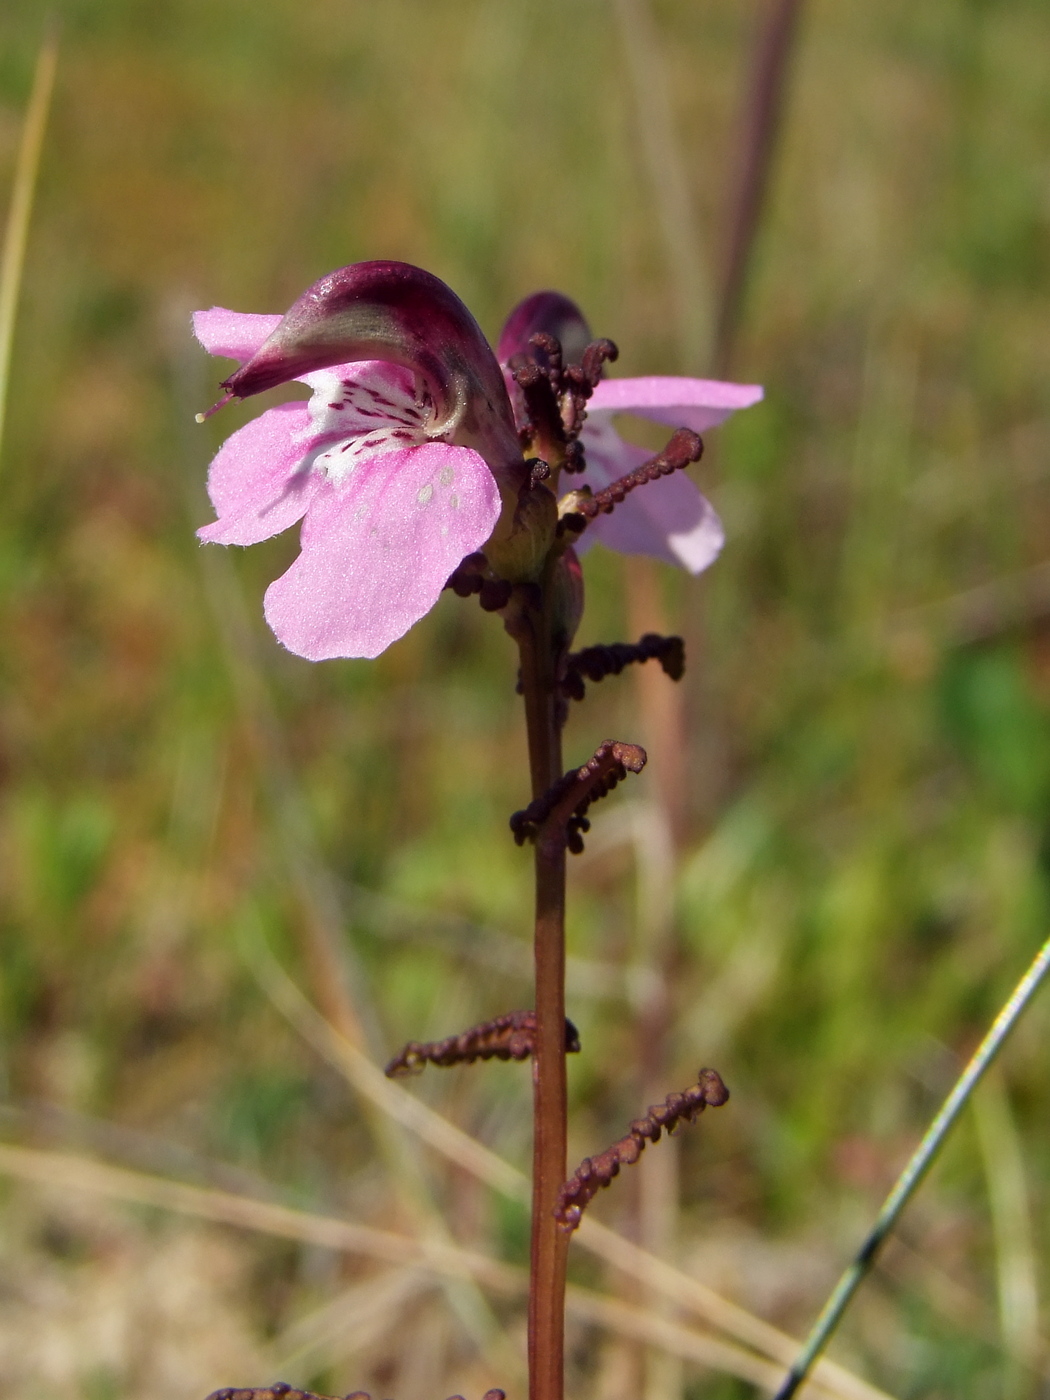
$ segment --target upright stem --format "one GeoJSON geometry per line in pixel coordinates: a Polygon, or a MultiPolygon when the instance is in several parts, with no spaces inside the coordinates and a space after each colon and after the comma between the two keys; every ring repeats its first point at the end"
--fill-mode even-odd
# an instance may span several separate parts
{"type": "MultiPolygon", "coordinates": [[[[536,922],[534,947],[536,1031],[532,1061],[534,1093],[534,1131],[531,1256],[528,1335],[530,1400],[562,1400],[564,1379],[564,1305],[567,1238],[554,1217],[558,1193],[567,1176],[566,1149],[567,1096],[565,1054],[564,941],[566,850],[563,832],[538,838],[535,847],[536,922]]],[[[560,729],[556,703],[556,653],[546,612],[531,608],[518,632],[533,798],[541,796],[562,773],[560,729]]]]}
{"type": "Polygon", "coordinates": [[[737,165],[740,173],[732,207],[726,263],[721,282],[723,291],[716,321],[714,352],[716,373],[726,374],[730,363],[745,286],[770,175],[783,108],[791,53],[803,0],[770,0],[766,19],[757,43],[747,94],[744,126],[737,165]]]}

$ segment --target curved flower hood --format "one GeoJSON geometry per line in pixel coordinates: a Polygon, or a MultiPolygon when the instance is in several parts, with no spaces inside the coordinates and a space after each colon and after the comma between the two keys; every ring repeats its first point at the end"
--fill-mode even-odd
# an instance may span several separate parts
{"type": "Polygon", "coordinates": [[[503,514],[500,485],[510,492],[525,473],[502,374],[476,322],[454,293],[430,273],[398,263],[365,263],[334,272],[311,287],[284,316],[249,315],[218,308],[196,314],[193,327],[206,350],[245,361],[224,383],[229,402],[296,379],[312,388],[311,400],[271,408],[229,438],[210,466],[208,488],[219,519],[198,533],[203,541],[246,545],[270,537],[302,519],[301,554],[267,591],[263,610],[281,643],[308,659],[376,656],[428,612],[461,559],[485,545],[503,514]]]}

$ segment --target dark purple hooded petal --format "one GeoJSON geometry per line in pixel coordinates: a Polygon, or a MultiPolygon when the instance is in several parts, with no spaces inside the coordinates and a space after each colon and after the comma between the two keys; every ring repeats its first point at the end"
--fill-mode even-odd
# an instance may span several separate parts
{"type": "Polygon", "coordinates": [[[478,450],[495,471],[520,469],[521,459],[508,398],[500,368],[476,321],[456,294],[437,277],[412,265],[389,261],[371,261],[340,268],[319,280],[297,300],[265,342],[222,386],[242,399],[324,368],[362,360],[384,360],[402,365],[419,375],[433,403],[433,415],[426,426],[429,435],[478,450]]]}
{"type": "Polygon", "coordinates": [[[579,363],[586,347],[592,338],[588,323],[577,305],[568,297],[558,292],[548,290],[535,293],[518,304],[506,319],[498,344],[497,359],[505,366],[514,355],[528,351],[530,337],[540,332],[554,336],[562,345],[565,363],[579,363]]]}

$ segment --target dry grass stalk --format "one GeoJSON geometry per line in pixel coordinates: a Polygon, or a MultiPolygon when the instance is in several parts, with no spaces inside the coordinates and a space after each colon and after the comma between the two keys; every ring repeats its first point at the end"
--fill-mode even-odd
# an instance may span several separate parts
{"type": "Polygon", "coordinates": [[[158,1176],[115,1167],[72,1154],[2,1144],[0,1148],[0,1172],[38,1184],[73,1191],[85,1191],[124,1202],[160,1208],[182,1214],[401,1265],[425,1264],[439,1274],[476,1278],[499,1291],[513,1291],[519,1283],[517,1271],[483,1255],[423,1238],[415,1238],[232,1193],[189,1185],[158,1176]]]}
{"type": "MultiPolygon", "coordinates": [[[[0,1173],[63,1191],[87,1192],[126,1203],[143,1205],[380,1260],[393,1265],[424,1267],[440,1276],[471,1277],[502,1294],[521,1297],[527,1288],[526,1272],[473,1251],[380,1230],[218,1190],[213,1190],[112,1166],[68,1153],[0,1145],[0,1173]]],[[[696,1363],[762,1385],[767,1371],[775,1374],[777,1369],[734,1344],[668,1323],[646,1309],[633,1308],[584,1289],[572,1288],[567,1298],[569,1312],[580,1319],[666,1349],[696,1363]]],[[[812,1395],[846,1400],[848,1391],[815,1378],[812,1395]]],[[[299,1345],[313,1343],[315,1337],[299,1337],[299,1345]]],[[[880,1392],[869,1390],[870,1396],[890,1400],[880,1392]]]]}

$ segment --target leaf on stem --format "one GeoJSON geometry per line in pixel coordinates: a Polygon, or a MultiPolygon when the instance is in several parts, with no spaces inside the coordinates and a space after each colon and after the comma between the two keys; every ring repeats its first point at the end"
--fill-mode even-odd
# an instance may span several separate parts
{"type": "Polygon", "coordinates": [[[212,1393],[206,1400],[372,1400],[368,1393],[362,1391],[348,1392],[345,1397],[328,1397],[297,1389],[284,1382],[277,1382],[271,1386],[262,1388],[245,1388],[229,1387],[220,1389],[212,1393]]]}
{"type": "Polygon", "coordinates": [[[570,654],[566,660],[565,674],[560,684],[561,693],[568,699],[583,700],[585,693],[585,680],[595,683],[610,675],[619,675],[626,665],[657,659],[666,675],[674,681],[680,680],[684,674],[685,665],[684,642],[680,636],[663,636],[653,633],[647,633],[635,644],[619,643],[595,645],[570,654]]]}
{"type": "Polygon", "coordinates": [[[610,514],[633,490],[683,469],[691,463],[699,461],[703,453],[703,442],[698,434],[687,428],[678,428],[663,450],[607,487],[593,494],[587,489],[568,493],[559,504],[559,528],[579,535],[589,521],[601,514],[610,514]]]}
{"type": "MultiPolygon", "coordinates": [[[[241,1388],[231,1387],[223,1388],[212,1393],[206,1400],[371,1400],[370,1394],[363,1391],[348,1392],[344,1397],[327,1397],[295,1388],[284,1382],[278,1382],[269,1387],[259,1388],[241,1388]]],[[[505,1392],[499,1389],[491,1389],[485,1393],[483,1400],[505,1400],[505,1392]]],[[[448,1400],[464,1400],[459,1396],[452,1396],[448,1400]]]]}
{"type": "MultiPolygon", "coordinates": [[[[427,1062],[442,1067],[491,1059],[522,1061],[533,1053],[536,1019],[533,1010],[517,1010],[497,1017],[443,1040],[425,1043],[409,1042],[387,1065],[385,1073],[390,1078],[412,1075],[422,1072],[427,1062]]],[[[565,1027],[565,1049],[567,1053],[578,1053],[580,1049],[578,1032],[574,1024],[566,1018],[565,1027]]]]}
{"type": "Polygon", "coordinates": [[[478,593],[482,609],[486,611],[498,611],[506,605],[511,595],[512,586],[508,581],[496,577],[489,565],[486,556],[479,551],[465,557],[445,584],[445,589],[450,589],[463,599],[478,593]]]}
{"type": "Polygon", "coordinates": [[[585,458],[579,436],[586,414],[585,406],[602,376],[604,363],[618,359],[618,348],[608,339],[593,340],[583,348],[579,363],[565,364],[562,341],[548,330],[539,330],[528,336],[526,349],[514,350],[527,324],[552,318],[554,324],[566,316],[575,324],[565,327],[573,341],[588,331],[576,306],[554,293],[541,293],[521,304],[509,321],[500,342],[500,358],[507,362],[519,397],[520,439],[524,450],[537,453],[570,473],[585,470],[585,458]]]}
{"type": "Polygon", "coordinates": [[[563,1185],[555,1212],[556,1217],[567,1232],[572,1232],[579,1225],[583,1210],[600,1188],[608,1185],[618,1175],[621,1165],[630,1165],[637,1161],[647,1141],[657,1142],[663,1131],[672,1132],[681,1121],[690,1122],[708,1106],[719,1107],[729,1099],[729,1093],[720,1076],[712,1069],[700,1069],[697,1084],[682,1092],[669,1094],[663,1104],[650,1107],[646,1116],[631,1123],[628,1134],[596,1157],[584,1159],[570,1180],[563,1185]]]}
{"type": "Polygon", "coordinates": [[[541,796],[510,818],[510,826],[518,845],[560,831],[570,851],[577,854],[583,850],[582,834],[591,829],[586,813],[591,803],[612,791],[628,772],[639,773],[647,761],[646,751],[639,746],[617,741],[604,741],[586,764],[563,775],[541,796]]]}

